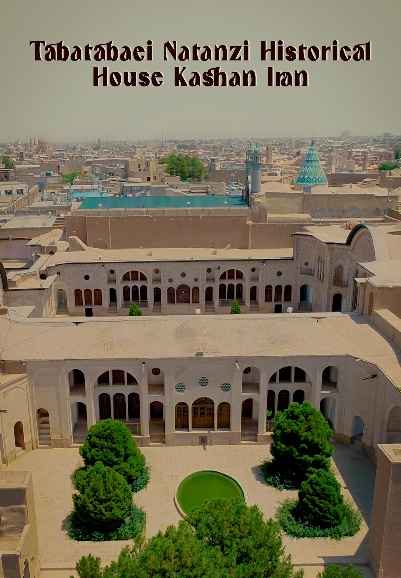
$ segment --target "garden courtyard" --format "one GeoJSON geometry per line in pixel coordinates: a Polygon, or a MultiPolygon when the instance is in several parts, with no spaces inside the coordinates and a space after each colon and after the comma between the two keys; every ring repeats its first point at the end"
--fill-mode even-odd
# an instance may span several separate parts
{"type": "MultiPolygon", "coordinates": [[[[176,447],[153,446],[141,448],[150,467],[151,479],[147,487],[134,496],[135,503],[144,509],[147,517],[146,532],[147,538],[181,519],[174,502],[175,493],[179,484],[188,475],[197,470],[215,470],[230,475],[239,482],[249,505],[257,504],[266,517],[273,517],[277,507],[286,497],[293,496],[295,492],[285,491],[281,492],[263,483],[258,466],[268,457],[269,446],[264,445],[242,444],[227,446],[208,446],[205,450],[200,446],[176,447]]],[[[72,509],[72,491],[71,474],[82,463],[77,448],[37,450],[21,455],[9,468],[31,471],[33,478],[42,572],[40,578],[68,578],[74,574],[75,563],[81,556],[91,553],[102,558],[104,563],[117,558],[121,548],[130,542],[119,541],[109,542],[77,542],[70,539],[63,528],[66,518],[72,509]]],[[[363,523],[359,532],[354,536],[337,541],[328,539],[295,539],[284,536],[284,543],[288,552],[292,555],[294,565],[305,569],[305,578],[315,578],[324,563],[350,563],[360,566],[367,578],[372,576],[367,567],[367,531],[373,495],[374,477],[374,468],[356,447],[338,445],[335,450],[334,465],[346,497],[350,498],[362,513],[363,523]]]]}

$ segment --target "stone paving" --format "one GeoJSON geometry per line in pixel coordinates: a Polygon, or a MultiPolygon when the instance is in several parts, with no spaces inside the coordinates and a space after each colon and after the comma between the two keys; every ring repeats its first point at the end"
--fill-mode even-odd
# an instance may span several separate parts
{"type": "MultiPolygon", "coordinates": [[[[199,446],[177,447],[152,446],[142,449],[151,468],[151,481],[146,489],[136,495],[135,500],[147,512],[147,537],[179,521],[180,516],[174,504],[174,495],[179,482],[191,472],[202,469],[215,469],[226,473],[237,479],[242,486],[249,504],[258,504],[267,517],[273,516],[279,503],[293,492],[280,492],[264,484],[259,475],[258,466],[268,454],[268,446],[249,444],[227,446],[210,446],[205,449],[199,446]]],[[[70,477],[75,468],[81,464],[78,448],[38,450],[21,455],[9,468],[32,471],[33,477],[42,572],[41,578],[69,578],[79,557],[89,553],[99,556],[106,562],[116,558],[122,547],[129,542],[105,542],[101,543],[75,542],[69,539],[63,529],[63,522],[72,509],[72,486],[70,477]]],[[[372,576],[367,569],[367,524],[371,508],[374,474],[373,468],[356,448],[337,446],[335,458],[335,469],[344,488],[345,494],[357,504],[364,517],[362,528],[356,536],[338,541],[323,539],[294,539],[285,537],[284,542],[296,565],[305,568],[305,578],[315,578],[323,564],[352,562],[361,566],[367,578],[372,576]]]]}

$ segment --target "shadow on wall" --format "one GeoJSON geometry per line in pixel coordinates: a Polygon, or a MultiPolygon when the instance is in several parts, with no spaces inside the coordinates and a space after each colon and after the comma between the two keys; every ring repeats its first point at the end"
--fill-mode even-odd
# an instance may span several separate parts
{"type": "Polygon", "coordinates": [[[369,524],[372,510],[373,503],[375,476],[375,470],[374,466],[369,460],[359,444],[353,445],[352,443],[350,446],[336,445],[333,458],[336,466],[343,479],[346,486],[362,515],[366,523],[369,524]]]}

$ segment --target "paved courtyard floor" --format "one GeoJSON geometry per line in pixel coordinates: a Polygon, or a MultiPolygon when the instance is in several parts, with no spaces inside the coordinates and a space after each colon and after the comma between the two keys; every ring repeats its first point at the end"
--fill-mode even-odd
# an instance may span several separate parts
{"type": "MultiPolygon", "coordinates": [[[[135,496],[135,502],[146,510],[148,538],[171,524],[175,524],[181,519],[174,505],[175,491],[181,480],[191,472],[202,469],[214,469],[229,474],[238,480],[244,490],[248,504],[257,504],[268,518],[273,516],[279,503],[293,492],[280,492],[264,484],[259,474],[259,466],[268,454],[268,446],[248,444],[227,446],[210,446],[204,450],[201,446],[173,447],[153,446],[142,449],[151,468],[151,480],[147,488],[135,496]]],[[[130,542],[105,542],[101,543],[77,542],[70,540],[63,529],[63,522],[72,509],[72,494],[71,473],[82,463],[77,448],[37,450],[21,455],[9,468],[31,471],[33,478],[42,572],[41,578],[70,578],[79,557],[91,553],[100,557],[105,562],[115,559],[123,546],[130,542]]],[[[337,446],[334,465],[346,495],[353,500],[363,514],[364,520],[361,530],[356,536],[338,541],[323,539],[295,539],[284,537],[284,542],[296,565],[305,568],[305,578],[315,578],[324,563],[342,563],[349,562],[360,565],[366,577],[371,578],[367,565],[367,524],[370,516],[374,479],[374,471],[368,460],[354,447],[337,446]]]]}

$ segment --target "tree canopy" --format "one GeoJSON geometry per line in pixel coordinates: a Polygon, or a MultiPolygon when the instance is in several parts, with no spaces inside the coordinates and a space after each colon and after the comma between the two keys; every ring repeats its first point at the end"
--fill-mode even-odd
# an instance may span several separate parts
{"type": "Polygon", "coordinates": [[[206,174],[206,170],[200,159],[194,156],[178,154],[172,153],[162,161],[166,165],[166,169],[169,175],[178,176],[184,181],[194,180],[197,181],[201,180],[206,174]]]}
{"type": "Polygon", "coordinates": [[[398,163],[393,161],[388,161],[381,163],[378,167],[380,171],[390,171],[395,169],[398,168],[398,163]]]}
{"type": "MultiPolygon", "coordinates": [[[[80,449],[80,453],[84,461],[86,467],[94,465],[98,462],[110,467],[122,475],[132,487],[136,491],[145,486],[148,480],[148,472],[145,462],[145,458],[137,446],[133,437],[126,425],[117,420],[107,419],[98,422],[92,426],[89,430],[84,443],[80,449]]],[[[79,475],[79,471],[75,475],[79,475]]]]}
{"type": "Polygon", "coordinates": [[[298,519],[311,526],[323,528],[330,528],[339,525],[344,515],[344,503],[340,485],[331,471],[319,469],[320,470],[312,470],[309,476],[302,483],[299,491],[297,508],[295,513],[298,519]]]}
{"type": "Polygon", "coordinates": [[[80,578],[170,578],[174,576],[181,578],[302,578],[302,571],[295,571],[291,563],[290,557],[285,554],[281,539],[281,533],[275,521],[263,519],[263,515],[256,506],[249,507],[241,502],[222,500],[208,502],[201,508],[191,514],[187,521],[181,521],[177,527],[169,527],[164,533],[160,532],[146,543],[121,552],[118,560],[102,570],[99,560],[91,556],[81,558],[76,568],[80,578]]]}
{"type": "Polygon", "coordinates": [[[273,458],[272,467],[287,479],[292,479],[298,485],[306,478],[309,469],[328,469],[330,465],[330,460],[333,450],[331,440],[332,431],[323,415],[309,403],[291,403],[286,410],[278,413],[275,418],[274,423],[271,451],[273,458]]]}
{"type": "Polygon", "coordinates": [[[15,164],[13,160],[7,155],[3,155],[1,158],[1,160],[3,164],[5,169],[11,169],[15,168],[15,164]]]}
{"type": "Polygon", "coordinates": [[[75,522],[89,529],[104,531],[112,531],[119,527],[130,514],[132,507],[132,495],[131,490],[126,481],[119,473],[99,462],[95,465],[82,472],[75,482],[78,493],[73,495],[74,510],[73,514],[75,522]]]}
{"type": "Polygon", "coordinates": [[[76,178],[80,175],[80,171],[76,170],[66,173],[63,174],[63,181],[67,184],[72,185],[74,182],[75,178],[76,178]]]}

